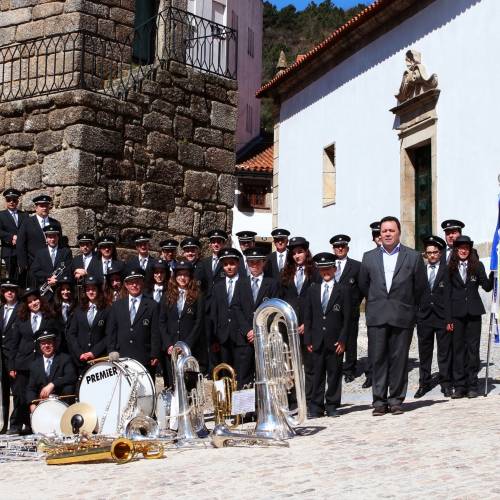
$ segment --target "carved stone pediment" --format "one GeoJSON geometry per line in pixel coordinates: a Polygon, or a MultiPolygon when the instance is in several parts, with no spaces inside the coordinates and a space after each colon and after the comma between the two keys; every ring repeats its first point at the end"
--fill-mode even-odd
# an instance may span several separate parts
{"type": "Polygon", "coordinates": [[[438,79],[436,74],[432,74],[429,78],[425,68],[421,61],[421,56],[420,52],[413,50],[408,50],[406,54],[406,63],[407,69],[404,73],[398,94],[396,96],[399,105],[432,89],[436,89],[438,85],[438,79]]]}

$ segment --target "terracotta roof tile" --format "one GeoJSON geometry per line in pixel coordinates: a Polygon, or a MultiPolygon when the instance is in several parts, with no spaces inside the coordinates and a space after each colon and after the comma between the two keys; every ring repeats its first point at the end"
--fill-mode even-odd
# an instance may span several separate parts
{"type": "Polygon", "coordinates": [[[275,86],[292,73],[297,71],[310,60],[316,57],[327,48],[336,43],[337,41],[346,36],[354,29],[368,20],[374,15],[388,6],[396,0],[376,0],[365,9],[337,29],[328,37],[323,41],[314,47],[304,55],[300,55],[296,58],[295,62],[286,69],[279,73],[256,92],[256,96],[260,97],[268,90],[275,86]]]}
{"type": "Polygon", "coordinates": [[[273,170],[273,144],[260,151],[246,158],[241,162],[236,165],[236,171],[244,172],[267,173],[272,174],[273,170]]]}

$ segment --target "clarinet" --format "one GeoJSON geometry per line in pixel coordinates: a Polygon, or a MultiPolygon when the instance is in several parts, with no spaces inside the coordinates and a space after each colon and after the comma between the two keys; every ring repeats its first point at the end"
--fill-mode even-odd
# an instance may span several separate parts
{"type": "MultiPolygon", "coordinates": [[[[53,277],[57,278],[62,275],[65,269],[65,265],[62,261],[59,266],[55,269],[49,277],[49,279],[53,277]]],[[[52,288],[50,284],[49,286],[48,279],[40,288],[40,295],[43,296],[50,291],[50,292],[54,293],[52,288]]]]}

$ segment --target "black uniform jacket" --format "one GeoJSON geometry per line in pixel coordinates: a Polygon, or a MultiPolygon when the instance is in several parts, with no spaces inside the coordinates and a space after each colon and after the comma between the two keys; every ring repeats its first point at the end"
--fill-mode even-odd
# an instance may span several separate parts
{"type": "Polygon", "coordinates": [[[152,299],[143,295],[132,325],[130,321],[129,302],[128,296],[113,303],[109,312],[106,330],[107,344],[108,352],[118,351],[121,357],[130,357],[149,367],[150,359],[159,357],[160,348],[159,325],[159,308],[157,303],[152,299]]]}
{"type": "Polygon", "coordinates": [[[277,281],[272,278],[263,276],[256,301],[254,303],[252,292],[250,278],[244,279],[240,278],[241,282],[235,291],[233,296],[232,307],[237,323],[237,335],[234,340],[237,345],[247,345],[247,340],[246,336],[249,331],[253,329],[253,319],[254,311],[267,299],[278,297],[279,293],[279,286],[277,281]]]}
{"type": "MultiPolygon", "coordinates": [[[[88,265],[87,270],[88,275],[91,275],[95,277],[102,276],[102,267],[96,254],[92,254],[92,257],[88,265]],[[101,269],[99,272],[99,267],[101,267],[101,269]]],[[[76,269],[84,269],[83,259],[83,255],[79,254],[73,258],[71,266],[71,271],[72,277],[76,269]]]]}
{"type": "Polygon", "coordinates": [[[447,266],[441,259],[432,289],[430,287],[429,283],[424,288],[418,305],[417,316],[417,323],[436,328],[445,328],[446,320],[449,315],[449,296],[450,290],[449,271],[447,266]]]}
{"type": "Polygon", "coordinates": [[[308,291],[305,310],[304,333],[304,341],[306,345],[312,345],[315,351],[320,350],[323,346],[331,350],[336,350],[335,343],[339,341],[346,343],[348,335],[349,323],[352,314],[349,293],[346,288],[335,284],[331,292],[329,301],[325,313],[323,313],[321,302],[321,283],[315,283],[310,286],[308,291]]]}
{"type": "Polygon", "coordinates": [[[168,304],[164,298],[161,302],[160,315],[161,346],[164,351],[169,347],[174,345],[177,341],[183,341],[192,349],[196,343],[203,331],[205,314],[205,304],[203,295],[200,293],[197,299],[193,304],[189,304],[185,301],[183,309],[180,315],[178,314],[177,303],[172,304],[168,304]]]}
{"type": "Polygon", "coordinates": [[[200,281],[200,285],[203,292],[205,296],[205,300],[211,298],[213,286],[218,282],[225,279],[225,275],[222,266],[222,262],[219,260],[215,269],[215,272],[212,271],[212,257],[210,256],[199,261],[196,270],[195,277],[200,281]]]}
{"type": "Polygon", "coordinates": [[[316,283],[321,281],[319,274],[315,269],[311,277],[304,276],[304,281],[300,293],[298,293],[294,280],[293,280],[288,284],[281,283],[279,295],[282,299],[292,306],[297,316],[298,324],[300,325],[304,323],[304,311],[307,294],[309,288],[312,283],[316,283]]]}
{"type": "Polygon", "coordinates": [[[49,376],[46,376],[44,360],[42,355],[38,354],[31,364],[30,369],[29,381],[26,394],[28,403],[39,398],[39,394],[42,388],[49,383],[54,383],[54,388],[53,395],[65,395],[74,394],[77,377],[75,367],[68,355],[64,353],[56,353],[51,364],[49,376]]]}
{"type": "Polygon", "coordinates": [[[467,273],[467,278],[465,284],[463,281],[458,270],[451,274],[450,279],[450,291],[449,295],[450,305],[450,315],[447,322],[451,322],[451,318],[461,318],[470,315],[481,315],[485,313],[485,309],[478,290],[480,285],[487,293],[493,289],[493,272],[488,278],[483,263],[479,262],[478,271],[474,274],[467,273]]]}
{"type": "MultiPolygon", "coordinates": [[[[145,282],[148,283],[151,281],[153,275],[155,259],[150,255],[149,255],[145,271],[145,282]]],[[[134,256],[127,260],[125,267],[125,273],[129,272],[133,270],[141,269],[139,258],[138,256],[134,256]]],[[[102,269],[102,264],[101,267],[102,269]]]]}
{"type": "Polygon", "coordinates": [[[109,312],[109,308],[102,309],[97,311],[91,326],[89,325],[87,317],[87,311],[78,306],[73,313],[66,334],[67,343],[70,351],[77,363],[81,363],[79,359],[82,353],[92,352],[95,357],[102,357],[106,352],[107,347],[106,336],[106,325],[109,312]]]}
{"type": "Polygon", "coordinates": [[[348,289],[351,301],[351,310],[353,318],[359,318],[360,312],[359,308],[362,300],[363,300],[363,295],[359,287],[359,275],[361,267],[361,262],[347,257],[345,260],[344,268],[340,277],[338,284],[347,288],[348,289]]]}
{"type": "Polygon", "coordinates": [[[20,227],[24,221],[28,216],[24,211],[17,211],[18,219],[18,225],[16,225],[14,219],[8,210],[0,210],[0,228],[1,250],[1,258],[11,257],[16,255],[16,245],[12,245],[12,236],[17,235],[20,227]]]}
{"type": "MultiPolygon", "coordinates": [[[[39,224],[37,217],[34,215],[32,216],[26,217],[19,229],[17,244],[18,266],[19,264],[20,269],[25,269],[30,266],[34,259],[37,251],[47,247],[45,235],[39,224]]],[[[48,224],[59,227],[60,233],[60,241],[62,241],[62,231],[60,223],[54,218],[48,217],[48,224]]]]}
{"type": "MultiPolygon", "coordinates": [[[[96,258],[95,271],[95,276],[104,282],[106,275],[104,274],[103,261],[99,256],[96,258]]],[[[111,262],[110,267],[116,268],[122,265],[120,261],[112,259],[111,262]]]]}
{"type": "Polygon", "coordinates": [[[228,302],[226,280],[222,280],[216,283],[213,290],[211,313],[217,339],[220,343],[224,343],[229,339],[236,343],[241,343],[241,335],[238,331],[238,325],[233,307],[235,295],[239,293],[238,290],[247,279],[247,278],[240,275],[234,284],[232,299],[230,305],[228,302]]]}
{"type": "Polygon", "coordinates": [[[40,286],[46,282],[55,269],[59,267],[61,263],[64,263],[66,271],[71,271],[72,253],[69,248],[57,248],[57,251],[54,264],[52,262],[47,244],[45,248],[37,251],[33,262],[31,266],[31,272],[36,280],[37,286],[40,286]]]}
{"type": "MultiPolygon", "coordinates": [[[[266,265],[264,271],[264,275],[275,279],[279,282],[281,275],[278,265],[278,253],[275,251],[268,255],[266,265]]],[[[286,263],[287,253],[285,252],[283,263],[284,267],[286,263]]]]}
{"type": "MultiPolygon", "coordinates": [[[[8,343],[9,365],[9,370],[23,370],[28,371],[35,356],[36,350],[35,335],[32,329],[31,322],[31,315],[29,315],[27,320],[23,321],[17,317],[12,327],[11,337],[7,339],[8,343]]],[[[57,320],[43,316],[38,330],[56,330],[60,336],[60,326],[57,320]]]]}
{"type": "Polygon", "coordinates": [[[17,303],[11,313],[7,324],[4,324],[4,306],[0,307],[0,330],[1,336],[0,351],[3,357],[6,361],[9,357],[9,348],[12,344],[13,326],[15,322],[17,311],[19,304],[17,303]]]}

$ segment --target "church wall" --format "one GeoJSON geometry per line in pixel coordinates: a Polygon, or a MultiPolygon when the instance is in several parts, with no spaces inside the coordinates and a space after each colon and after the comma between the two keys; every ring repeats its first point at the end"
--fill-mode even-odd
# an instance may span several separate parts
{"type": "Polygon", "coordinates": [[[499,167],[495,164],[500,152],[496,123],[500,110],[494,87],[500,73],[500,68],[495,62],[500,35],[493,20],[500,17],[500,3],[493,0],[458,0],[454,2],[439,0],[370,44],[282,104],[280,113],[279,198],[278,226],[292,228],[294,234],[308,236],[313,252],[329,249],[328,239],[335,233],[345,233],[352,235],[351,254],[359,259],[365,250],[372,247],[369,223],[387,214],[400,216],[400,181],[401,163],[400,145],[394,116],[390,111],[397,103],[395,98],[405,67],[405,52],[410,49],[420,51],[428,74],[437,73],[441,93],[437,105],[436,165],[433,231],[441,231],[439,224],[445,218],[459,218],[466,223],[466,231],[480,247],[484,257],[496,223],[499,167]],[[336,145],[336,204],[322,208],[322,175],[323,149],[332,143],[336,145]]]}

